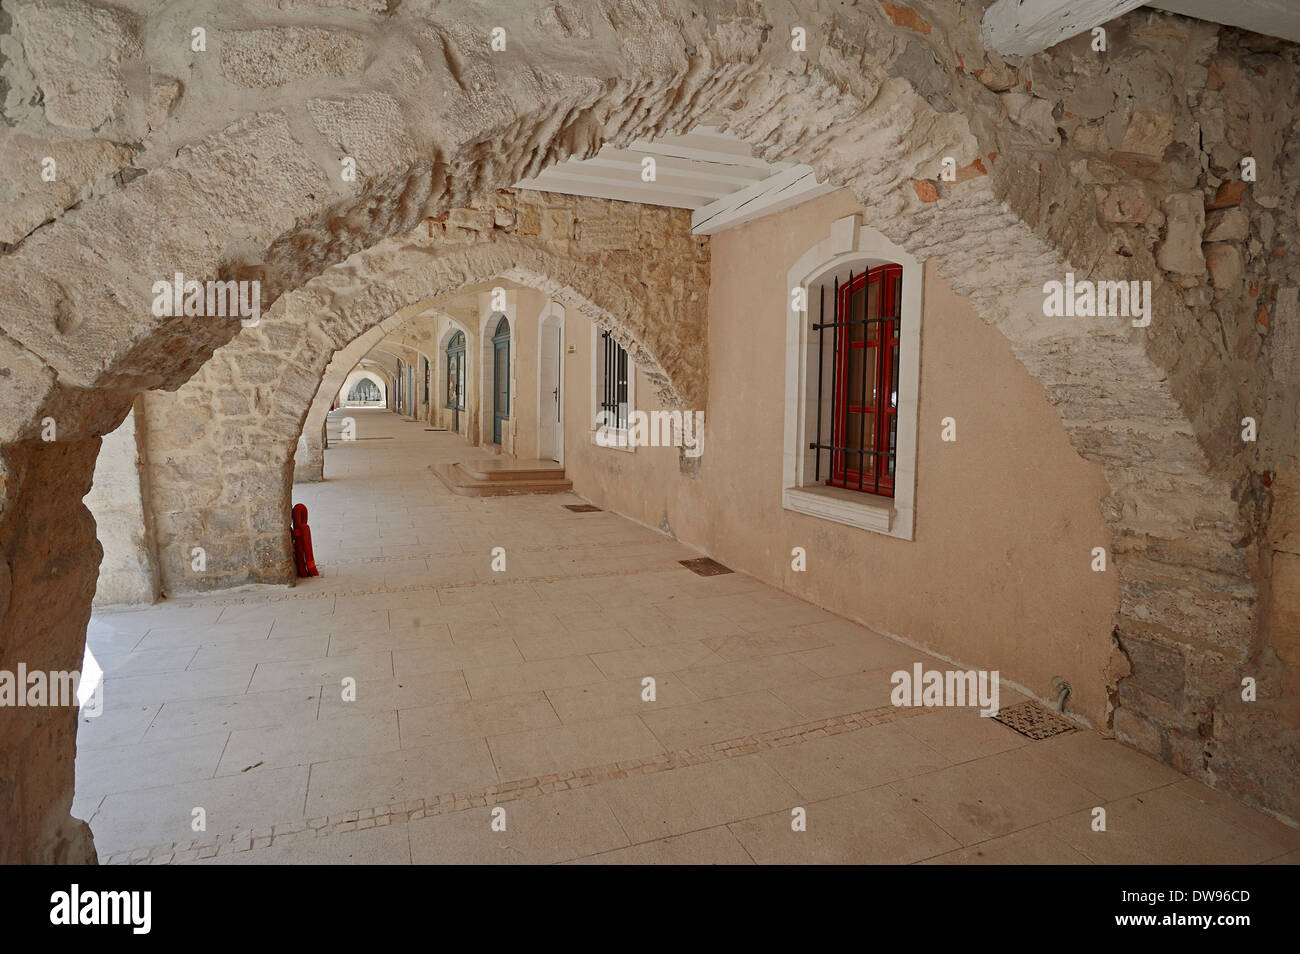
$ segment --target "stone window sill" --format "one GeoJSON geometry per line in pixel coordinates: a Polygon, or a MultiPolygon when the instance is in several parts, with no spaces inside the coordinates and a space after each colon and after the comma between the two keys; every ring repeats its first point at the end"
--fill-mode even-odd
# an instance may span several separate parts
{"type": "Polygon", "coordinates": [[[896,510],[887,498],[876,497],[844,489],[824,486],[810,486],[784,489],[782,502],[785,509],[874,532],[893,535],[896,510]]]}
{"type": "Polygon", "coordinates": [[[594,430],[590,431],[592,445],[606,449],[631,453],[637,448],[631,443],[630,430],[611,430],[605,432],[603,442],[598,436],[598,431],[594,430]]]}

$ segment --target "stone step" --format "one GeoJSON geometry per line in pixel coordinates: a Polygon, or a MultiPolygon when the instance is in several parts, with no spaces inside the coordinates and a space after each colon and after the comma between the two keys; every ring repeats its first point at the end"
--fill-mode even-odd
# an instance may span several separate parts
{"type": "Polygon", "coordinates": [[[457,462],[456,466],[476,481],[510,482],[564,479],[564,467],[553,461],[532,460],[498,457],[494,458],[457,462]]]}
{"type": "Polygon", "coordinates": [[[459,463],[430,465],[430,469],[449,490],[458,495],[475,497],[526,494],[552,494],[569,492],[572,488],[572,482],[564,477],[564,470],[548,470],[544,478],[502,479],[484,479],[476,477],[459,463]]]}

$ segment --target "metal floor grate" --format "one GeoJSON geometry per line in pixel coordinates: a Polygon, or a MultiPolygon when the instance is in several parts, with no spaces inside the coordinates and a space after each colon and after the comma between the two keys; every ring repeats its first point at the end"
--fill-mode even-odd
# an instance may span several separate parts
{"type": "Polygon", "coordinates": [[[602,512],[600,508],[590,504],[570,504],[568,505],[562,505],[568,510],[577,513],[602,512]]]}
{"type": "Polygon", "coordinates": [[[699,558],[679,561],[679,563],[696,574],[702,576],[714,576],[733,573],[731,569],[709,558],[699,558]]]}
{"type": "Polygon", "coordinates": [[[994,719],[1021,734],[1033,740],[1041,740],[1067,732],[1074,731],[1076,727],[1071,723],[1033,701],[1001,709],[994,719]]]}

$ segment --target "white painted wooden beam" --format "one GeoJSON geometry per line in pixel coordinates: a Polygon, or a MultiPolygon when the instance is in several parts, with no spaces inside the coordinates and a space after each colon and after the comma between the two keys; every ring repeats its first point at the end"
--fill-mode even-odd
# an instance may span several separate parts
{"type": "Polygon", "coordinates": [[[686,136],[662,136],[652,140],[634,140],[627,149],[655,155],[712,162],[722,161],[764,169],[771,165],[764,160],[753,156],[751,147],[742,140],[709,137],[705,138],[697,137],[693,133],[686,136]]]}
{"type": "Polygon", "coordinates": [[[1300,5],[1294,0],[1204,0],[1147,0],[1148,5],[1159,9],[1209,21],[1243,28],[1262,34],[1300,42],[1300,5]]]}
{"type": "Polygon", "coordinates": [[[669,171],[657,165],[655,182],[642,182],[640,164],[634,170],[596,166],[584,162],[576,165],[561,165],[549,168],[533,180],[534,183],[563,181],[570,183],[590,182],[605,185],[636,185],[657,186],[670,192],[698,196],[706,202],[734,193],[743,184],[733,181],[723,182],[707,179],[693,175],[689,172],[682,173],[669,171]]]}
{"type": "Polygon", "coordinates": [[[981,26],[981,36],[985,46],[1005,55],[1031,55],[1111,20],[1143,4],[1147,0],[997,0],[985,12],[981,26]]]}
{"type": "Polygon", "coordinates": [[[646,153],[621,150],[604,150],[595,157],[584,160],[570,160],[557,166],[561,168],[570,163],[580,164],[584,167],[603,167],[625,169],[640,177],[641,161],[647,154],[655,157],[658,172],[669,171],[685,173],[706,180],[728,183],[737,188],[767,177],[772,171],[754,166],[673,158],[652,152],[646,153]]]}
{"type": "Polygon", "coordinates": [[[818,183],[813,168],[803,165],[796,165],[694,211],[692,217],[692,230],[694,234],[711,235],[810,200],[836,189],[829,183],[818,183]]]}
{"type": "Polygon", "coordinates": [[[541,176],[518,184],[518,188],[572,195],[587,196],[613,200],[679,208],[694,209],[708,203],[709,199],[701,196],[670,192],[659,187],[654,183],[640,183],[637,179],[626,184],[613,182],[605,183],[589,179],[578,181],[549,178],[545,173],[541,176]]]}

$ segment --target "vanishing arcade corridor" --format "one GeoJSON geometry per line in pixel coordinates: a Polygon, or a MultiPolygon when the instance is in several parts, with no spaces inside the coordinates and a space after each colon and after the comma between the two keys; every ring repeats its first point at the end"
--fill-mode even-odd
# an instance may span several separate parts
{"type": "MultiPolygon", "coordinates": [[[[90,820],[101,861],[332,862],[648,862],[1233,863],[1294,862],[1300,854],[1300,833],[1116,742],[1081,728],[1035,742],[969,708],[901,708],[890,705],[892,671],[945,664],[738,573],[699,577],[678,563],[699,554],[611,512],[570,512],[576,494],[471,498],[452,495],[430,472],[432,465],[490,455],[452,435],[381,409],[351,409],[357,440],[330,444],[323,483],[295,486],[294,501],[307,504],[320,574],[292,588],[252,587],[94,615],[87,640],[105,674],[104,714],[80,720],[74,815],[90,820]],[[1108,811],[1107,832],[1090,830],[1097,806],[1108,811]],[[494,547],[506,548],[507,570],[490,569],[494,547]],[[806,810],[807,832],[791,832],[795,808],[806,810]],[[654,677],[655,702],[642,701],[644,678],[654,677]],[[344,679],[355,679],[355,702],[342,702],[344,679]],[[504,807],[505,831],[493,831],[492,811],[504,807]],[[206,833],[191,830],[197,809],[205,812],[206,833]]],[[[1023,700],[1003,687],[1003,710],[1023,700]]]]}

